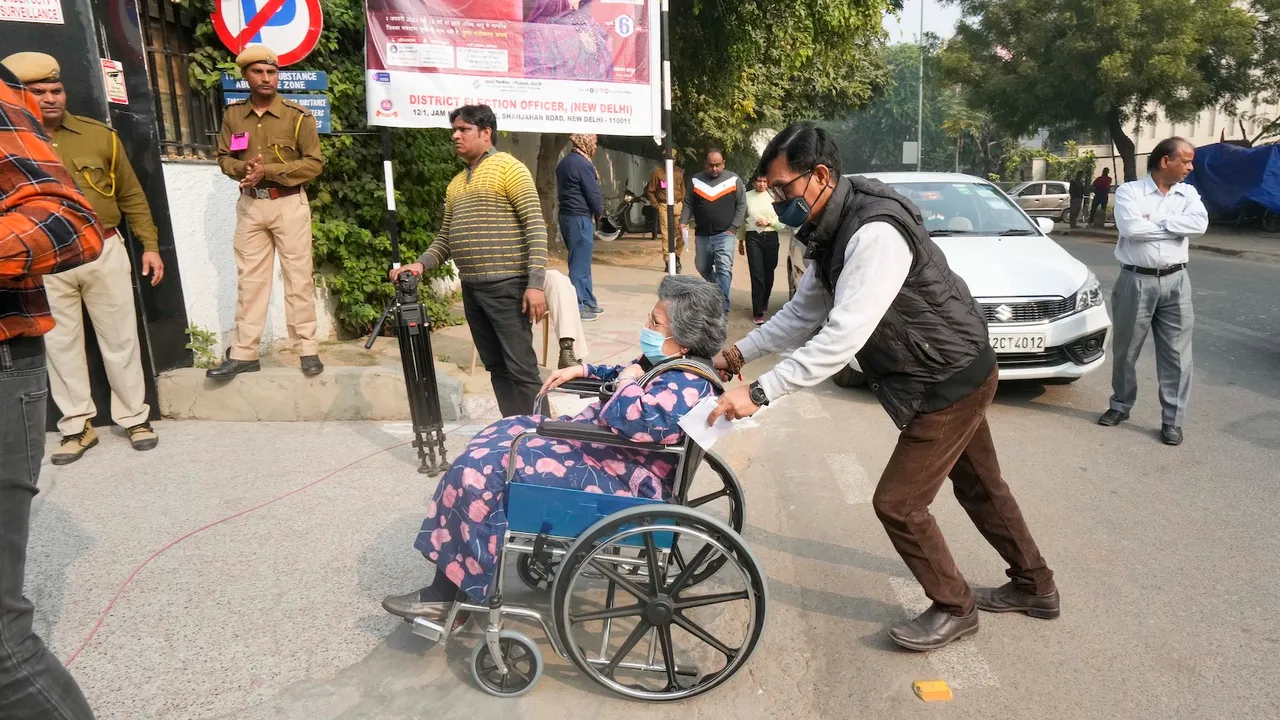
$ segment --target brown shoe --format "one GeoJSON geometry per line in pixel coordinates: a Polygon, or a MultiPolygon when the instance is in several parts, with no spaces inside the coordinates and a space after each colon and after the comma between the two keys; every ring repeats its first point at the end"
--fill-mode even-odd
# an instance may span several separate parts
{"type": "Polygon", "coordinates": [[[415,590],[405,594],[387,596],[382,602],[382,606],[388,613],[399,616],[408,620],[419,617],[436,622],[443,622],[453,602],[421,602],[420,597],[420,590],[415,590]]]}
{"type": "Polygon", "coordinates": [[[98,438],[92,425],[87,421],[83,430],[79,433],[63,437],[60,447],[51,457],[52,464],[61,466],[74,462],[81,458],[87,450],[98,444],[98,438]]]}
{"type": "Polygon", "coordinates": [[[1011,582],[997,588],[976,588],[972,590],[976,606],[983,611],[999,613],[1010,612],[1022,612],[1033,618],[1048,619],[1057,618],[1060,614],[1060,598],[1056,587],[1051,593],[1044,595],[1033,595],[1019,589],[1011,582]]]}
{"type": "Polygon", "coordinates": [[[968,615],[960,616],[952,615],[935,604],[909,623],[889,630],[889,636],[897,644],[905,648],[918,651],[928,651],[942,648],[959,639],[977,633],[979,626],[978,613],[976,607],[968,615]]]}
{"type": "Polygon", "coordinates": [[[154,431],[148,421],[131,427],[126,430],[130,442],[133,449],[140,451],[145,451],[150,450],[156,447],[158,443],[158,436],[154,431]]]}

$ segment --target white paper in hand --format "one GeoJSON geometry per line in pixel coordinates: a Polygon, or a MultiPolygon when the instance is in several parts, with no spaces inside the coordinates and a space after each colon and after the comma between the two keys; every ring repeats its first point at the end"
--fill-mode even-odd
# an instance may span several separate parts
{"type": "Polygon", "coordinates": [[[680,427],[704,450],[710,449],[718,439],[729,432],[734,428],[733,424],[721,415],[713,426],[708,426],[708,419],[712,411],[718,403],[718,397],[706,397],[693,407],[679,422],[680,427]]]}

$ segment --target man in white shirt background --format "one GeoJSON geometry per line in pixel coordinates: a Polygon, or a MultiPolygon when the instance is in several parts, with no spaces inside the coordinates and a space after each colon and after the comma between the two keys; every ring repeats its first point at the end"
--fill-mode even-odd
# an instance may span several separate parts
{"type": "Polygon", "coordinates": [[[1115,193],[1114,216],[1119,238],[1115,253],[1122,269],[1113,289],[1111,305],[1113,320],[1113,392],[1108,410],[1098,419],[1101,425],[1114,426],[1128,419],[1137,397],[1137,361],[1149,332],[1154,334],[1159,394],[1162,411],[1161,441],[1178,446],[1183,440],[1183,424],[1189,398],[1192,370],[1192,291],[1187,267],[1189,239],[1204,234],[1208,225],[1207,211],[1196,189],[1182,181],[1192,171],[1195,147],[1181,137],[1170,137],[1157,145],[1148,156],[1148,177],[1123,184],[1115,193]]]}
{"type": "Polygon", "coordinates": [[[1053,578],[1002,475],[985,413],[996,392],[998,370],[982,313],[963,280],[950,269],[945,256],[929,236],[917,207],[881,182],[840,176],[840,152],[828,133],[808,122],[786,128],[765,149],[757,172],[766,176],[780,223],[796,228],[811,260],[793,299],[761,326],[716,358],[716,366],[733,375],[755,358],[801,346],[750,385],[724,393],[709,420],[746,418],[780,397],[817,384],[837,373],[856,357],[871,390],[902,433],[873,495],[873,506],[892,543],[934,604],[917,618],[888,632],[898,645],[918,651],[938,649],[978,630],[978,609],[1050,618],[1059,616],[1059,598],[1053,578]],[[949,475],[957,498],[979,530],[1006,561],[1011,582],[999,588],[970,588],[956,565],[929,506],[949,475]]]}

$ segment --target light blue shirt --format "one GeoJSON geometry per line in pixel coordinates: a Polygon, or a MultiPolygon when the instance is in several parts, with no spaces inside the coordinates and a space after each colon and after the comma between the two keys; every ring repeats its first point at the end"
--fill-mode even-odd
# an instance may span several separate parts
{"type": "Polygon", "coordinates": [[[1114,216],[1119,238],[1114,256],[1123,264],[1155,269],[1188,262],[1189,239],[1204,234],[1208,225],[1207,211],[1196,189],[1185,183],[1176,183],[1163,195],[1149,174],[1144,179],[1123,184],[1116,190],[1114,216]]]}

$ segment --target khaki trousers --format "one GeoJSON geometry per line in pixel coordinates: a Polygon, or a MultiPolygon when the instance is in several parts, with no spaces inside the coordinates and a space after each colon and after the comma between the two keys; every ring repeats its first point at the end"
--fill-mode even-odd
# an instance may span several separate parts
{"type": "MultiPolygon", "coordinates": [[[[575,355],[581,358],[586,356],[589,352],[581,319],[576,291],[568,277],[556,270],[547,270],[544,283],[544,291],[546,295],[551,336],[557,340],[569,338],[574,340],[575,355]]],[[[548,367],[552,367],[551,359],[543,358],[548,367]]]]}
{"type": "Polygon", "coordinates": [[[63,416],[57,425],[64,436],[79,433],[98,412],[92,397],[86,352],[82,305],[88,310],[111,389],[111,416],[115,423],[125,428],[147,422],[151,411],[146,402],[130,261],[121,237],[113,232],[104,242],[102,254],[92,262],[61,273],[45,276],[44,283],[55,326],[46,336],[47,365],[52,396],[63,416]]]}
{"type": "Polygon", "coordinates": [[[316,337],[317,317],[314,298],[311,215],[306,192],[277,199],[255,199],[242,194],[237,203],[237,222],[233,244],[237,264],[238,286],[236,313],[236,328],[230,353],[232,359],[246,361],[258,360],[260,342],[266,320],[272,284],[273,259],[278,254],[284,283],[285,314],[288,333],[299,356],[315,355],[319,352],[316,337]]]}
{"type": "MultiPolygon", "coordinates": [[[[669,232],[666,205],[661,204],[657,206],[659,225],[659,233],[661,240],[661,253],[664,257],[669,251],[669,232]]],[[[674,204],[674,213],[677,225],[676,240],[676,256],[680,256],[684,253],[685,243],[683,234],[678,231],[679,221],[683,208],[683,202],[674,204]]]]}

